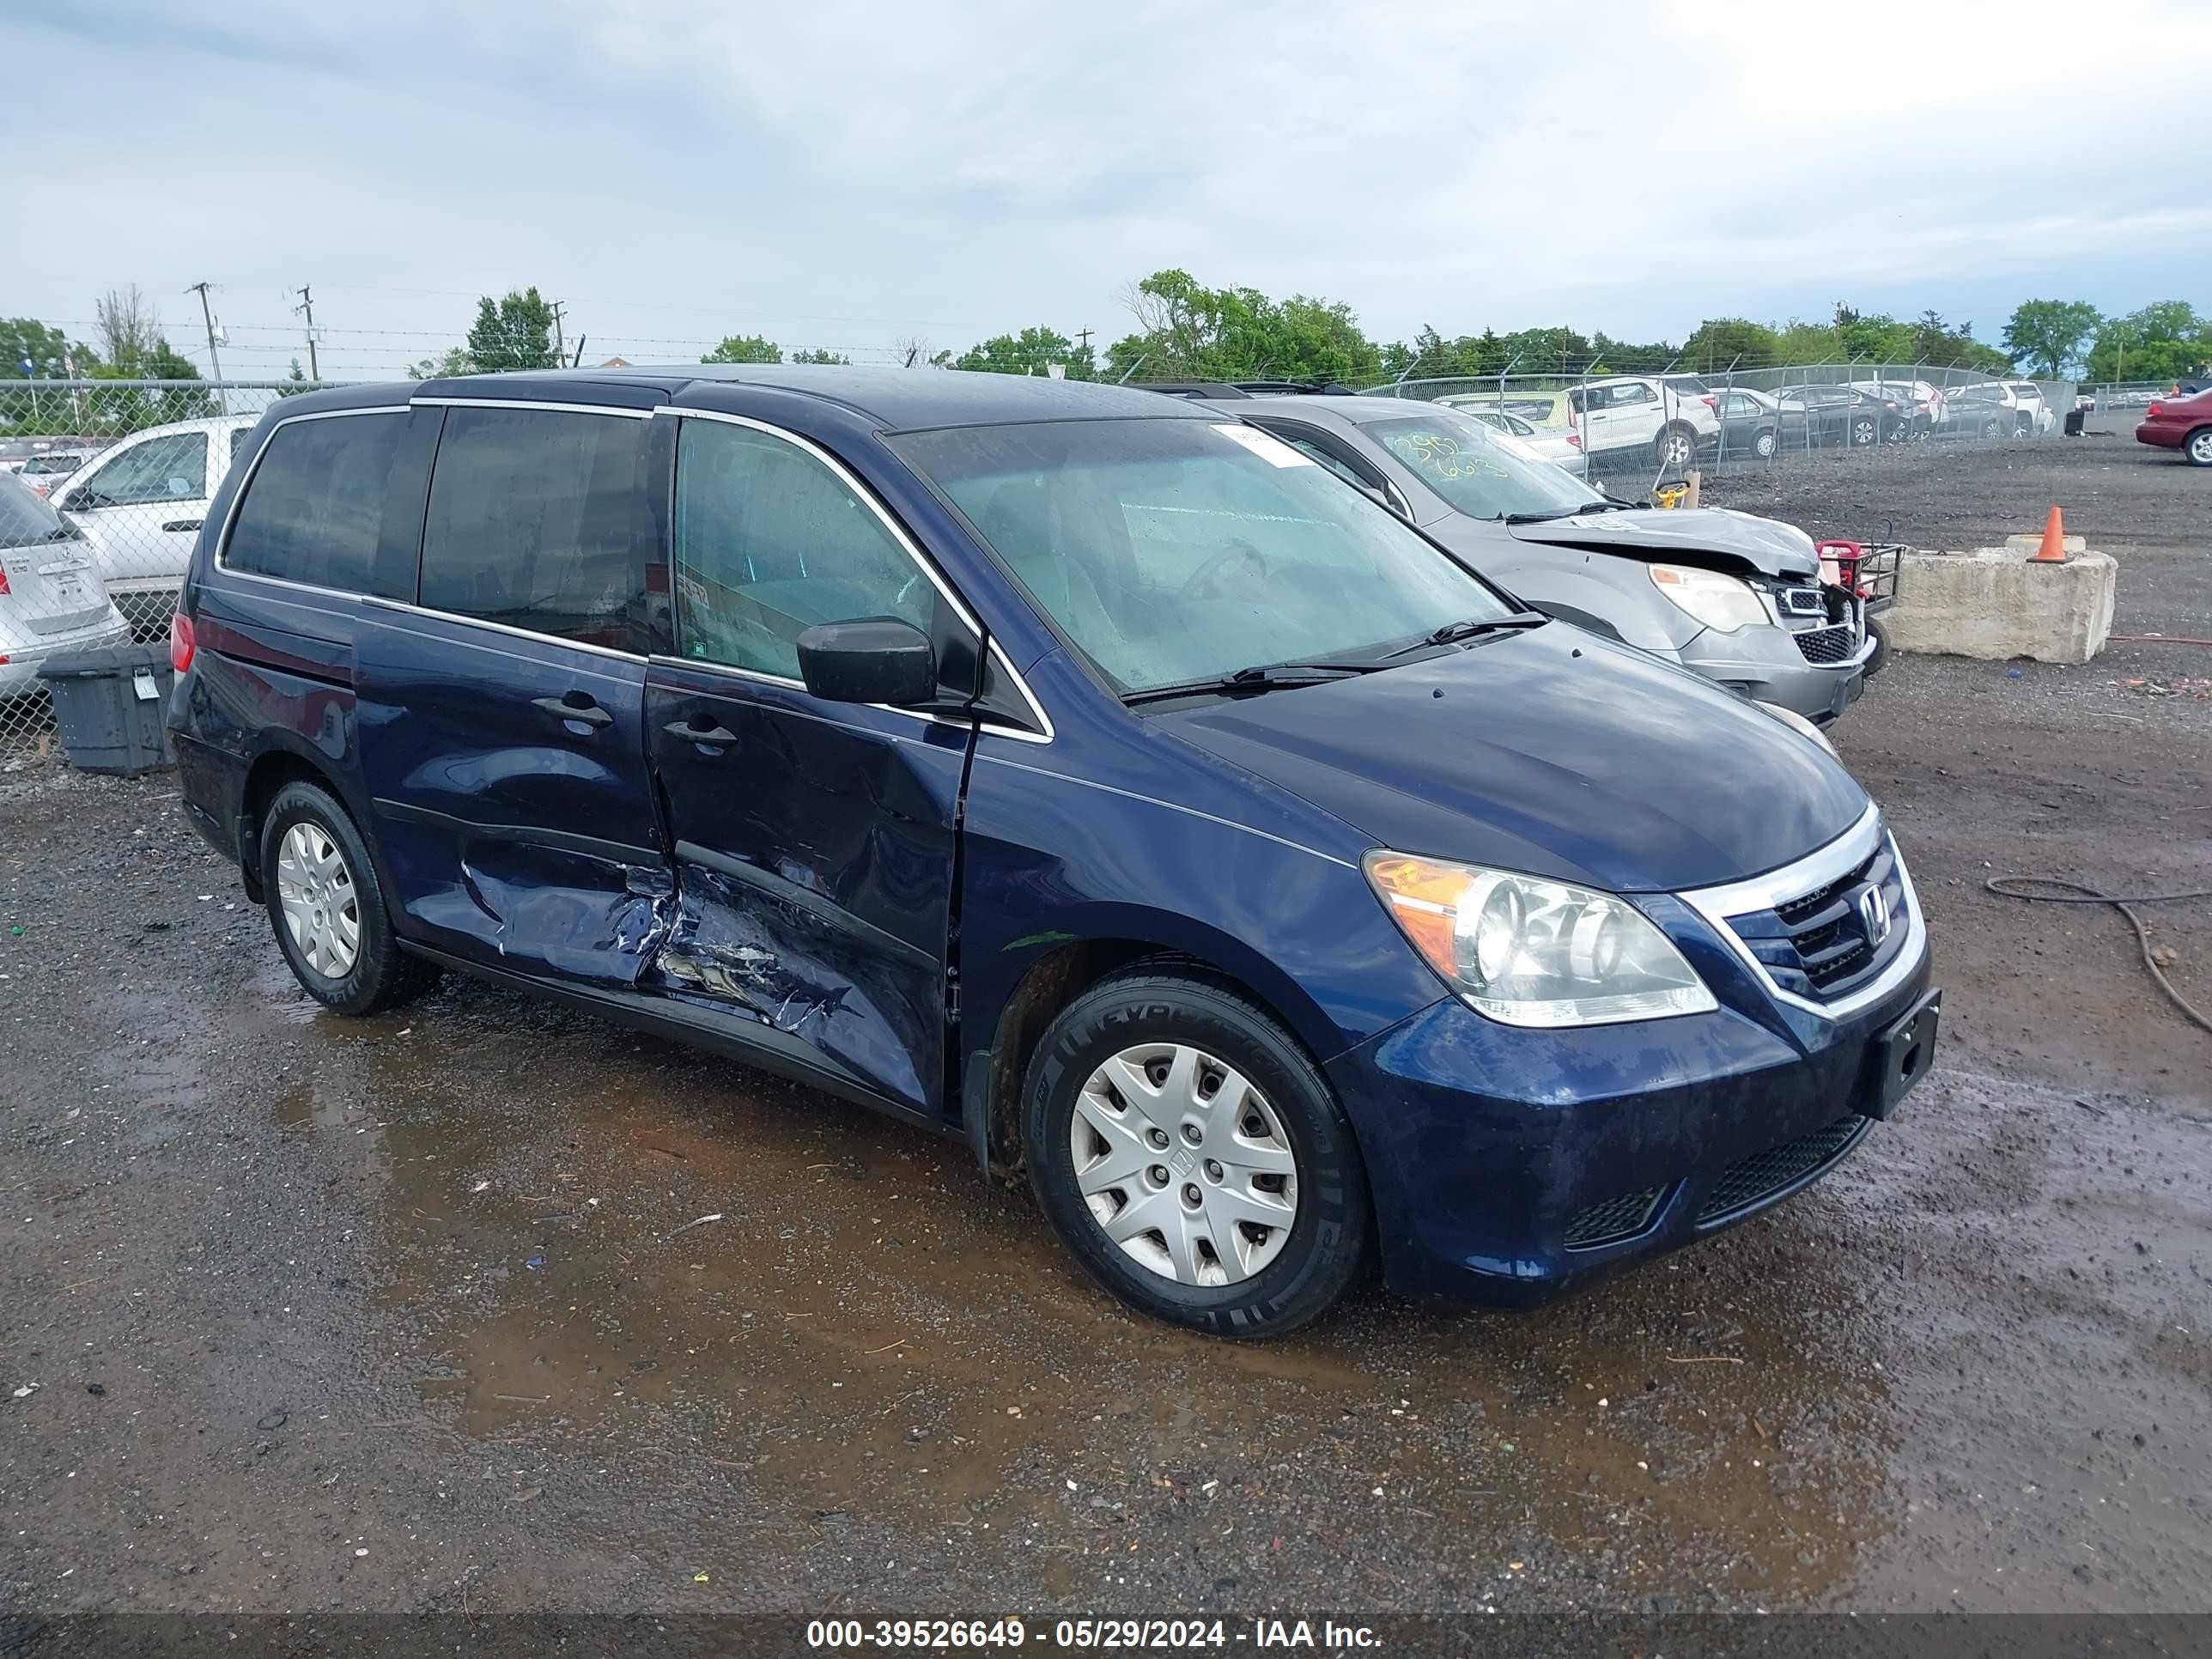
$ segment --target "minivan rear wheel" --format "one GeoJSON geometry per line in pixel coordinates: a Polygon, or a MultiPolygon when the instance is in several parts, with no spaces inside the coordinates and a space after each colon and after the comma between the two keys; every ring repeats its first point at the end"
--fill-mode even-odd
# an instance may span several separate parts
{"type": "Polygon", "coordinates": [[[1364,1273],[1371,1248],[1371,1199],[1354,1138],[1327,1081],[1293,1038],[1268,1015],[1229,987],[1198,975],[1140,969],[1096,985],[1065,1009],[1042,1036],[1024,1082],[1023,1128],[1032,1188],[1053,1227],[1093,1278],[1127,1304],[1161,1320],[1224,1337],[1267,1338],[1295,1329],[1322,1314],[1364,1273]]]}
{"type": "Polygon", "coordinates": [[[260,840],[262,888],[278,945],[295,977],[310,995],[341,1014],[362,1015],[393,1007],[419,994],[436,979],[435,968],[399,951],[373,864],[352,817],[328,791],[314,784],[295,781],[277,791],[264,817],[260,840]]]}

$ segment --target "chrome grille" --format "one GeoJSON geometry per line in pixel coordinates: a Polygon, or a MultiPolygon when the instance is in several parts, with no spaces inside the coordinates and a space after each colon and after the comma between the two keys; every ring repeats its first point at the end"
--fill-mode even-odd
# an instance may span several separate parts
{"type": "Polygon", "coordinates": [[[1850,994],[1874,978],[1903,947],[1910,921],[1902,866],[1892,841],[1885,835],[1865,858],[1832,879],[1766,909],[1729,918],[1729,925],[1779,986],[1800,995],[1828,1001],[1850,994]]]}

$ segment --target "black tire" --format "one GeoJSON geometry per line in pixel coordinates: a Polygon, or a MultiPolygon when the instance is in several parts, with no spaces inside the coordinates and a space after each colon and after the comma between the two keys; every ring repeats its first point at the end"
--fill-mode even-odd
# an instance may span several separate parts
{"type": "Polygon", "coordinates": [[[2212,426],[2192,430],[2185,440],[2180,453],[2189,465],[2202,467],[2212,467],[2212,426]]]}
{"type": "Polygon", "coordinates": [[[1256,1339],[1285,1334],[1321,1316],[1366,1273],[1373,1248],[1372,1203],[1364,1169],[1352,1133],[1325,1079],[1297,1042],[1270,1016],[1227,985],[1194,974],[1141,964],[1089,989],[1060,1014],[1043,1035],[1024,1079],[1022,1117],[1025,1157],[1036,1200],[1062,1241],[1096,1281],[1133,1309],[1168,1322],[1226,1338],[1256,1339]],[[1072,1146],[1078,1101],[1094,1073],[1109,1060],[1135,1046],[1153,1043],[1186,1045],[1239,1073],[1262,1096],[1288,1141],[1296,1170],[1296,1214],[1276,1255],[1248,1277],[1223,1285],[1185,1284],[1143,1265],[1109,1237],[1078,1186],[1072,1146]]]}
{"type": "Polygon", "coordinates": [[[1867,630],[1875,647],[1863,667],[1864,676],[1869,680],[1886,665],[1890,651],[1889,639],[1886,628],[1878,617],[1868,617],[1867,630]]]}
{"type": "Polygon", "coordinates": [[[1992,416],[1986,421],[1981,429],[1981,436],[1986,440],[1994,440],[2002,436],[2003,432],[2002,423],[1998,418],[1992,416]]]}
{"type": "Polygon", "coordinates": [[[1756,433],[1753,446],[1754,456],[1762,460],[1771,459],[1778,450],[1778,433],[1773,428],[1761,428],[1756,433]]]}
{"type": "Polygon", "coordinates": [[[1657,463],[1663,468],[1687,468],[1696,458],[1697,441],[1694,431],[1687,426],[1674,424],[1663,428],[1653,441],[1653,454],[1657,463]]]}
{"type": "Polygon", "coordinates": [[[303,989],[335,1012],[353,1017],[394,1008],[423,992],[438,976],[435,966],[402,952],[397,942],[373,860],[349,812],[328,791],[316,784],[295,781],[278,790],[264,817],[260,837],[261,883],[276,942],[303,989]],[[333,844],[343,862],[343,885],[349,890],[357,924],[356,954],[348,971],[330,975],[310,960],[286,917],[280,868],[288,833],[301,823],[314,825],[333,844]]]}
{"type": "Polygon", "coordinates": [[[1850,441],[1856,447],[1870,447],[1876,441],[1879,433],[1875,422],[1869,416],[1854,418],[1849,429],[1850,441]]]}

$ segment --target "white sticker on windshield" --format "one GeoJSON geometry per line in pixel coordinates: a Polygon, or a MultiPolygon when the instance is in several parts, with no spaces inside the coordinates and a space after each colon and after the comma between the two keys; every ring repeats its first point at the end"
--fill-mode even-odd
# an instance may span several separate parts
{"type": "Polygon", "coordinates": [[[1213,426],[1213,429],[1280,468],[1312,465],[1312,459],[1285,442],[1267,433],[1246,425],[1224,423],[1213,426]]]}

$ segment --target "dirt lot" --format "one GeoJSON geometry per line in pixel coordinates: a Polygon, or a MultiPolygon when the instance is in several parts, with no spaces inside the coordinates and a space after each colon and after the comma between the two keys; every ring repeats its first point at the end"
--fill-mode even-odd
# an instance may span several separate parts
{"type": "MultiPolygon", "coordinates": [[[[0,1609],[792,1609],[808,1613],[1717,1608],[2212,1610],[2212,1043],[2160,1001],[2110,911],[2033,908],[1983,892],[1986,875],[2025,869],[2124,887],[2203,885],[2212,859],[2212,703],[2127,684],[2212,676],[2212,650],[2130,643],[2083,670],[1904,659],[1844,722],[1840,746],[1897,824],[1931,915],[1948,999],[1947,1054],[1935,1079],[1831,1180],[1771,1216],[1532,1316],[1364,1302],[1296,1340],[1261,1348],[1202,1342],[1131,1319],[1075,1275],[1027,1201],[983,1188],[956,1146],[702,1056],[459,981],[398,1017],[336,1021],[299,994],[232,875],[182,827],[169,781],[100,782],[43,767],[0,780],[0,1609]]],[[[1881,528],[1956,546],[2038,520],[2051,500],[2122,562],[2122,630],[2212,636],[2212,477],[2089,441],[1869,455],[1723,485],[1720,498],[1841,532],[1881,528]]],[[[2212,904],[2153,912],[2189,994],[2212,1003],[2212,904]]]]}

